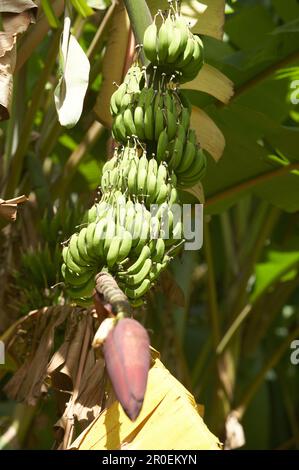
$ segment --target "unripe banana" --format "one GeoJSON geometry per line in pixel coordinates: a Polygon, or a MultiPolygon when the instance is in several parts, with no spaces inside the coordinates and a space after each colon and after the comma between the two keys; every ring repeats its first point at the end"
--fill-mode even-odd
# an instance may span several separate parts
{"type": "Polygon", "coordinates": [[[127,285],[131,286],[135,286],[141,284],[144,279],[146,278],[149,273],[152,266],[152,260],[149,258],[145,260],[145,261],[139,272],[138,272],[134,274],[127,274],[126,272],[122,272],[118,275],[121,280],[127,285]]]}
{"type": "Polygon", "coordinates": [[[85,239],[86,239],[86,248],[87,254],[89,258],[93,258],[93,251],[92,253],[93,246],[93,242],[96,225],[96,223],[95,222],[91,222],[87,227],[85,239]]]}
{"type": "Polygon", "coordinates": [[[138,194],[141,195],[145,195],[147,191],[146,184],[147,175],[148,175],[147,169],[143,168],[139,168],[141,169],[138,169],[137,180],[138,194]]]}
{"type": "Polygon", "coordinates": [[[161,238],[156,239],[155,250],[152,257],[152,261],[156,262],[160,262],[163,258],[165,251],[165,243],[163,239],[161,238]]]}
{"type": "Polygon", "coordinates": [[[179,136],[177,136],[174,142],[173,148],[172,150],[172,154],[171,158],[169,162],[169,166],[172,170],[176,170],[176,169],[180,164],[182,159],[184,147],[184,143],[179,136]]]}
{"type": "Polygon", "coordinates": [[[149,289],[151,285],[151,281],[147,278],[143,280],[143,281],[139,287],[134,289],[127,288],[124,290],[125,294],[130,298],[128,299],[138,299],[143,296],[145,295],[145,294],[149,289]]]}
{"type": "Polygon", "coordinates": [[[130,194],[132,195],[137,194],[137,165],[134,163],[133,163],[130,168],[128,176],[128,189],[130,194]]]}
{"type": "Polygon", "coordinates": [[[114,94],[115,98],[115,104],[117,108],[118,112],[120,111],[122,99],[125,94],[126,94],[127,90],[127,85],[126,83],[122,83],[118,88],[114,94]]]}
{"type": "Polygon", "coordinates": [[[186,171],[190,168],[193,163],[196,153],[196,148],[194,144],[188,140],[186,143],[183,155],[183,157],[180,164],[176,170],[176,171],[178,175],[186,171]]]}
{"type": "Polygon", "coordinates": [[[158,107],[156,111],[154,116],[155,126],[154,135],[155,133],[155,140],[158,141],[160,135],[164,129],[164,113],[160,106],[158,107]]]}
{"type": "Polygon", "coordinates": [[[157,176],[152,170],[151,172],[149,167],[146,183],[146,188],[148,197],[147,200],[148,204],[150,204],[154,202],[155,198],[157,181],[157,176]]]}
{"type": "Polygon", "coordinates": [[[181,45],[182,39],[182,34],[181,30],[176,27],[173,27],[172,35],[172,39],[169,45],[168,52],[168,57],[167,59],[168,63],[174,63],[177,59],[183,50],[181,45]]]}
{"type": "Polygon", "coordinates": [[[130,252],[132,247],[132,235],[129,231],[125,230],[123,234],[121,239],[121,243],[120,247],[117,261],[119,263],[126,259],[130,252]]]}
{"type": "Polygon", "coordinates": [[[192,34],[192,36],[189,36],[185,50],[183,50],[181,55],[178,59],[176,66],[179,69],[184,69],[184,67],[190,63],[193,58],[194,49],[195,45],[195,41],[192,34]]]}
{"type": "Polygon", "coordinates": [[[142,106],[138,105],[135,109],[134,112],[134,120],[136,132],[137,137],[141,140],[143,140],[145,139],[144,128],[144,112],[142,106]]]}
{"type": "Polygon", "coordinates": [[[64,263],[62,267],[63,276],[65,280],[65,282],[71,286],[73,286],[78,287],[83,285],[84,284],[91,278],[92,274],[96,275],[95,274],[94,270],[89,269],[84,271],[80,275],[71,271],[64,263]]]}
{"type": "Polygon", "coordinates": [[[150,258],[151,254],[151,252],[149,246],[145,245],[139,255],[137,260],[127,269],[127,274],[135,274],[140,271],[141,268],[144,263],[145,263],[146,259],[150,258]]]}
{"type": "Polygon", "coordinates": [[[71,236],[69,244],[69,251],[75,263],[80,266],[84,266],[85,267],[87,263],[86,259],[83,258],[79,252],[78,247],[78,243],[77,245],[78,239],[78,234],[76,233],[71,236]]]}
{"type": "Polygon", "coordinates": [[[176,134],[177,126],[176,118],[173,112],[172,112],[168,109],[166,110],[167,120],[167,128],[168,138],[170,142],[173,138],[174,138],[176,134]]]}
{"type": "Polygon", "coordinates": [[[188,108],[183,107],[181,111],[180,120],[180,124],[183,126],[185,134],[187,133],[189,128],[190,122],[190,112],[188,108]]]}
{"type": "Polygon", "coordinates": [[[153,109],[152,105],[148,105],[150,106],[145,107],[144,116],[144,124],[145,138],[148,140],[153,140],[154,138],[154,118],[153,109]]]}
{"type": "Polygon", "coordinates": [[[113,125],[113,129],[112,127],[115,136],[119,141],[126,142],[127,140],[126,131],[125,126],[123,120],[123,116],[122,114],[118,114],[115,119],[113,125]]]}
{"type": "Polygon", "coordinates": [[[95,286],[95,279],[94,274],[93,272],[90,276],[90,277],[86,283],[81,286],[75,287],[70,287],[66,290],[71,298],[76,300],[77,299],[89,296],[93,295],[92,294],[92,292],[95,286]]]}
{"type": "Polygon", "coordinates": [[[148,172],[150,173],[154,173],[152,174],[156,175],[158,170],[158,166],[157,162],[155,158],[151,158],[148,163],[148,172]]]}
{"type": "Polygon", "coordinates": [[[87,217],[87,223],[90,223],[95,221],[97,216],[97,210],[96,205],[94,205],[88,210],[87,217]]]}
{"type": "Polygon", "coordinates": [[[169,41],[169,37],[168,32],[169,34],[169,29],[168,24],[166,18],[166,21],[162,23],[162,24],[159,30],[158,37],[158,59],[160,64],[163,64],[167,62],[168,53],[169,41]]]}
{"type": "Polygon", "coordinates": [[[184,179],[187,181],[197,177],[200,178],[200,176],[204,173],[206,165],[206,157],[204,153],[201,149],[197,149],[196,153],[192,167],[188,169],[183,173],[180,174],[180,179],[184,179]]]}
{"type": "Polygon", "coordinates": [[[157,59],[157,27],[155,23],[152,23],[145,31],[143,40],[144,52],[146,56],[152,63],[156,63],[157,59]]]}
{"type": "MultiPolygon", "coordinates": [[[[188,27],[184,19],[184,18],[179,16],[179,17],[176,18],[175,23],[175,27],[180,30],[181,35],[180,50],[179,56],[181,56],[182,53],[186,48],[190,32],[188,27]]],[[[178,58],[177,56],[176,61],[178,58]]]]}
{"type": "Polygon", "coordinates": [[[114,221],[111,216],[107,222],[106,231],[106,236],[104,242],[103,253],[104,251],[104,255],[107,259],[107,254],[111,244],[115,235],[116,230],[116,226],[114,221]]]}
{"type": "Polygon", "coordinates": [[[159,192],[156,199],[156,204],[161,204],[167,200],[168,196],[168,185],[164,183],[163,182],[160,186],[159,192]]]}
{"type": "Polygon", "coordinates": [[[109,268],[113,267],[117,261],[118,260],[121,243],[121,238],[118,236],[117,236],[112,239],[108,250],[107,257],[107,264],[109,268]]]}
{"type": "Polygon", "coordinates": [[[167,155],[165,155],[169,142],[168,133],[168,129],[164,129],[160,134],[157,145],[157,160],[159,163],[166,159],[165,156],[167,155]]]}
{"type": "Polygon", "coordinates": [[[137,132],[136,129],[134,122],[132,111],[130,108],[126,108],[123,114],[123,119],[127,135],[128,136],[136,135],[137,132]]]}

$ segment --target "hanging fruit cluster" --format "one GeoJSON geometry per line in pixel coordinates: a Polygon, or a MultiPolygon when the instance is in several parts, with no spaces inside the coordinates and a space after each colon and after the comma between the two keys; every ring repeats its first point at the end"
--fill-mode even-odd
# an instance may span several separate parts
{"type": "Polygon", "coordinates": [[[145,55],[150,62],[147,67],[140,67],[138,61],[131,66],[123,82],[111,97],[112,130],[114,138],[119,144],[112,159],[104,165],[101,183],[102,199],[88,211],[82,229],[71,237],[68,245],[64,247],[62,271],[70,297],[79,305],[87,305],[91,303],[96,274],[100,271],[106,271],[112,274],[133,305],[142,304],[144,296],[184,243],[182,218],[175,209],[179,203],[178,189],[191,187],[200,181],[206,169],[206,157],[197,142],[195,132],[190,127],[191,105],[179,90],[179,84],[195,77],[203,64],[203,47],[200,38],[192,34],[186,22],[180,14],[177,2],[171,2],[169,10],[164,14],[159,11],[151,25],[145,30],[143,48],[145,55]]]}

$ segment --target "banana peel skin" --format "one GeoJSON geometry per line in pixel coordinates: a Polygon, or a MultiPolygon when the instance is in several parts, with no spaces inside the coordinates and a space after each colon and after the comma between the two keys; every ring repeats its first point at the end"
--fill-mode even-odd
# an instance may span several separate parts
{"type": "Polygon", "coordinates": [[[111,330],[106,339],[103,346],[103,350],[107,371],[111,381],[117,398],[127,415],[132,421],[136,420],[141,410],[145,394],[150,363],[150,344],[148,334],[144,327],[140,323],[133,319],[129,318],[125,318],[118,321],[115,327],[111,330]]]}

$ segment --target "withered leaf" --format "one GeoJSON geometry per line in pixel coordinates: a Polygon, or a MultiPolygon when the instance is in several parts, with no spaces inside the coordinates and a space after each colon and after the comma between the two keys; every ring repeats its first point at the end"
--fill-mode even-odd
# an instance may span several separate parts
{"type": "Polygon", "coordinates": [[[12,221],[16,220],[17,210],[17,206],[22,203],[28,200],[28,199],[25,195],[9,200],[4,200],[0,198],[0,216],[8,220],[12,220],[12,221]]]}
{"type": "Polygon", "coordinates": [[[45,307],[39,311],[38,320],[32,340],[31,350],[25,361],[5,387],[5,391],[10,398],[19,401],[24,402],[30,405],[35,405],[41,394],[46,392],[46,387],[44,382],[46,377],[48,360],[53,348],[55,329],[64,322],[67,316],[71,314],[72,308],[68,306],[55,306],[53,307],[45,307]]]}
{"type": "Polygon", "coordinates": [[[34,2],[21,0],[19,1],[8,1],[2,0],[0,7],[0,11],[2,14],[2,22],[4,31],[0,33],[0,121],[9,118],[9,112],[11,103],[13,82],[13,75],[16,63],[16,47],[17,35],[24,33],[27,29],[30,23],[35,21],[35,16],[37,12],[37,6],[34,2]]]}

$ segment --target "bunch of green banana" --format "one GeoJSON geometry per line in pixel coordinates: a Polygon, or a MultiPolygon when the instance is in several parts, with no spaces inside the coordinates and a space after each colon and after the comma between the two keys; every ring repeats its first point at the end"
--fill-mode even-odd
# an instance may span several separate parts
{"type": "Polygon", "coordinates": [[[126,108],[121,110],[114,118],[112,129],[115,139],[123,143],[127,143],[129,138],[134,138],[141,142],[158,142],[158,141],[163,130],[166,135],[168,140],[174,139],[178,123],[182,125],[187,129],[190,121],[190,105],[185,98],[186,107],[183,107],[180,96],[173,90],[164,87],[161,78],[160,90],[155,90],[152,86],[143,88],[137,100],[130,102],[126,108]]]}
{"type": "Polygon", "coordinates": [[[111,97],[112,130],[114,139],[120,143],[111,159],[104,164],[101,181],[101,199],[89,209],[78,232],[72,235],[67,246],[63,248],[63,262],[62,270],[69,296],[79,305],[91,304],[96,274],[103,269],[110,272],[116,279],[133,305],[139,305],[160,274],[184,246],[183,223],[179,204],[178,189],[192,187],[203,177],[206,166],[206,157],[197,142],[195,131],[190,128],[191,105],[175,84],[194,79],[203,64],[203,48],[200,38],[192,34],[187,24],[180,15],[178,3],[170,2],[170,9],[166,17],[160,12],[156,15],[154,23],[146,30],[144,37],[144,53],[151,62],[145,69],[135,63],[130,67],[123,82],[111,97]],[[160,15],[161,21],[156,20],[160,15]]]}
{"type": "Polygon", "coordinates": [[[185,188],[193,186],[201,180],[205,173],[207,163],[205,154],[199,147],[197,143],[195,131],[191,129],[187,129],[180,123],[177,127],[176,136],[170,143],[165,139],[162,144],[162,135],[160,141],[158,141],[157,157],[162,154],[167,163],[170,171],[172,171],[176,176],[178,186],[185,188]]]}
{"type": "Polygon", "coordinates": [[[153,285],[161,273],[167,266],[171,258],[165,253],[165,246],[162,237],[155,242],[156,247],[152,249],[147,245],[145,245],[136,261],[130,265],[126,271],[120,271],[117,275],[118,282],[120,286],[124,291],[130,301],[135,303],[141,299],[153,285]]]}
{"type": "Polygon", "coordinates": [[[111,97],[110,102],[110,111],[112,116],[116,116],[123,111],[137,100],[141,90],[142,84],[142,80],[144,77],[142,70],[138,64],[139,63],[134,63],[129,69],[122,84],[116,90],[111,97]]]}
{"type": "Polygon", "coordinates": [[[178,12],[174,12],[170,10],[166,18],[162,17],[162,21],[158,28],[156,23],[160,12],[155,16],[155,20],[145,31],[143,42],[144,52],[147,58],[162,71],[171,76],[176,73],[176,80],[182,83],[193,80],[196,77],[204,62],[202,40],[197,36],[192,34],[188,25],[178,12]]]}
{"type": "MultiPolygon", "coordinates": [[[[176,176],[169,172],[167,163],[163,162],[159,164],[155,158],[148,159],[145,151],[141,156],[132,148],[125,147],[120,153],[119,157],[115,158],[113,162],[109,161],[104,165],[101,183],[101,188],[104,195],[109,194],[113,189],[118,190],[137,201],[143,202],[148,209],[151,204],[160,204],[170,199],[173,185],[176,183],[176,176]]],[[[103,209],[98,206],[98,214],[104,213],[106,200],[101,202],[103,209]]],[[[173,200],[172,204],[178,201],[173,200]]]]}

